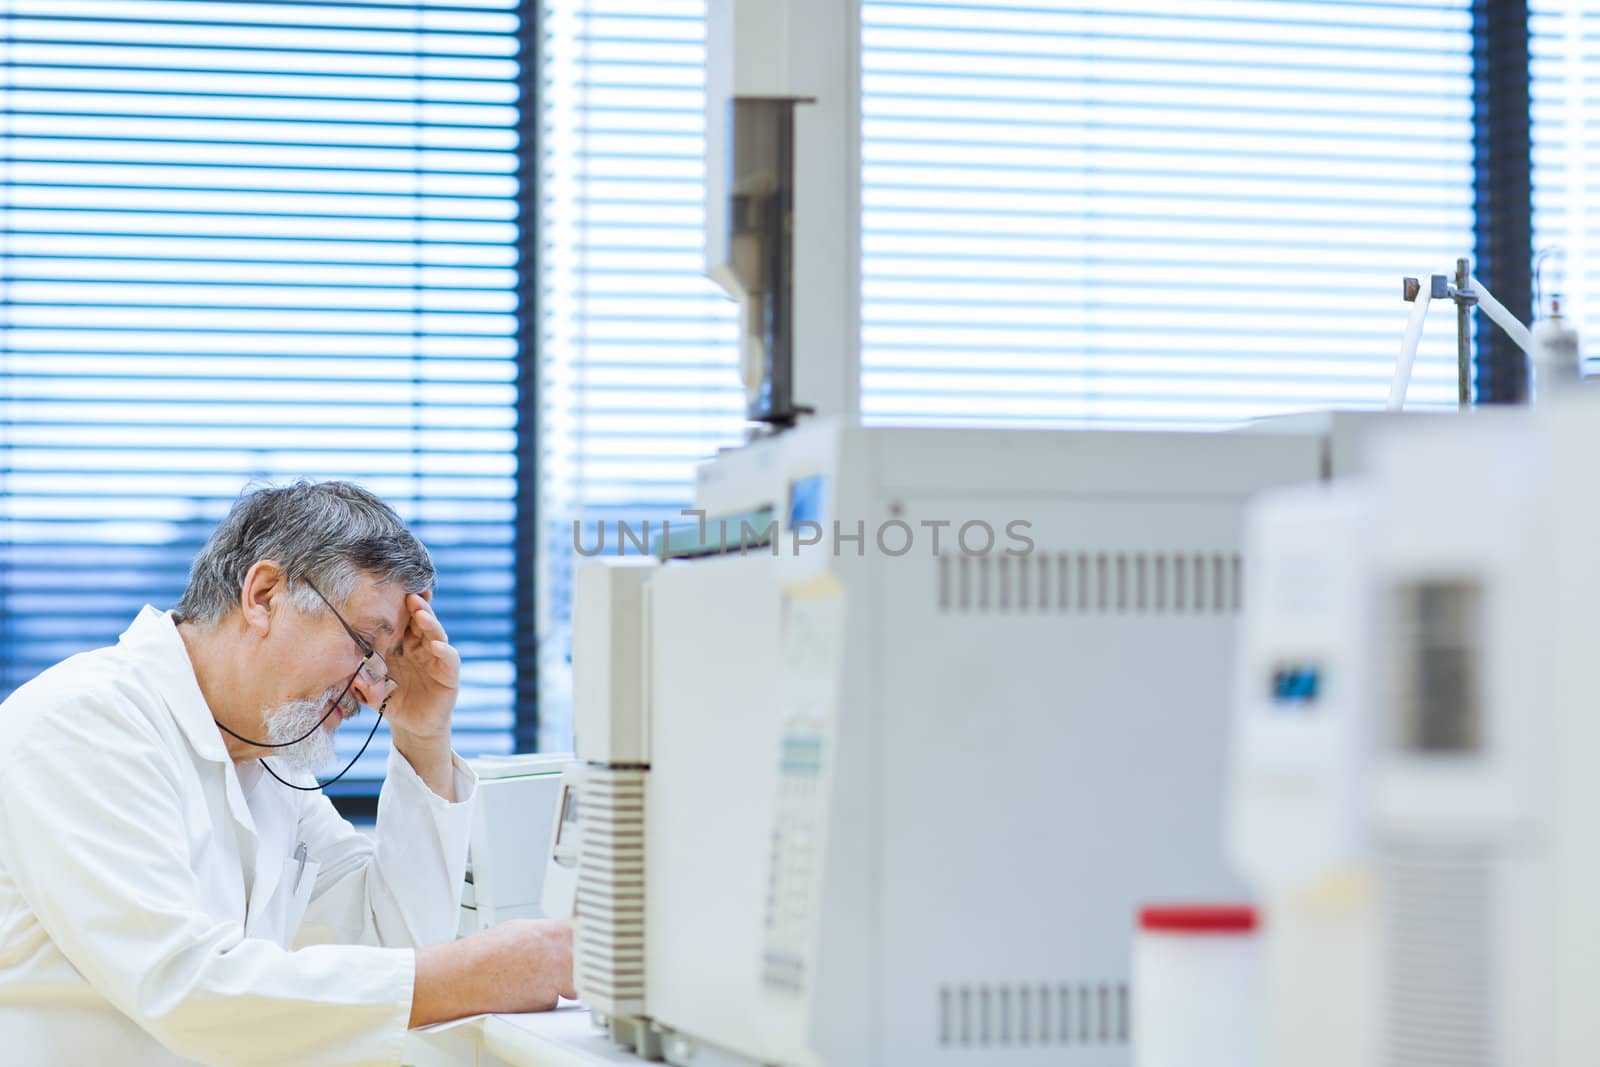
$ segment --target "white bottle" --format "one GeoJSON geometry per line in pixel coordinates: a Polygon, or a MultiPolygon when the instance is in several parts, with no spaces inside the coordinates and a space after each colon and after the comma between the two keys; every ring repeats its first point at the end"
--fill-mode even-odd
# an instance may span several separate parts
{"type": "Polygon", "coordinates": [[[1536,322],[1531,332],[1535,396],[1542,400],[1579,385],[1583,377],[1581,356],[1577,331],[1561,313],[1561,296],[1557,293],[1551,297],[1549,313],[1536,322]]]}
{"type": "Polygon", "coordinates": [[[1133,1021],[1131,1060],[1133,1067],[1265,1067],[1262,1007],[1265,997],[1257,914],[1251,906],[1203,906],[1145,907],[1139,912],[1132,967],[1133,1021]]]}

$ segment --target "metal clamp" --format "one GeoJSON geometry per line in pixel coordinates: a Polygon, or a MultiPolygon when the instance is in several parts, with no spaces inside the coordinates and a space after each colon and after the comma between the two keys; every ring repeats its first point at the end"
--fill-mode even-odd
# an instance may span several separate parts
{"type": "MultiPolygon", "coordinates": [[[[1458,399],[1460,407],[1464,409],[1470,407],[1472,402],[1472,373],[1470,349],[1471,329],[1470,320],[1471,310],[1479,304],[1479,295],[1471,286],[1470,260],[1463,258],[1457,258],[1455,285],[1450,284],[1449,275],[1436,274],[1430,275],[1430,300],[1450,299],[1456,303],[1457,313],[1458,399]]],[[[1403,281],[1403,295],[1406,302],[1415,302],[1421,294],[1420,280],[1407,276],[1403,281]]]]}

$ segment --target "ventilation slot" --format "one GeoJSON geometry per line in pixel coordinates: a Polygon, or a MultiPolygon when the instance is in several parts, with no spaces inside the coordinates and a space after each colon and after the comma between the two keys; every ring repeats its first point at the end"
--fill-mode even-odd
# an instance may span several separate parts
{"type": "Polygon", "coordinates": [[[1126,1045],[1129,1040],[1129,1003],[1126,983],[965,984],[942,986],[938,992],[938,1039],[941,1046],[952,1048],[1025,1048],[1039,1046],[1099,1046],[1126,1045]]]}
{"type": "Polygon", "coordinates": [[[1127,615],[1176,614],[1193,616],[1235,614],[1242,610],[1242,562],[1239,556],[1213,553],[1081,552],[1036,552],[1026,556],[941,554],[937,558],[937,608],[940,613],[970,613],[1011,615],[1127,615]]]}
{"type": "Polygon", "coordinates": [[[609,1015],[631,1015],[644,1011],[645,979],[644,824],[645,770],[589,767],[581,787],[582,832],[575,901],[576,920],[573,955],[576,982],[586,1002],[609,1015]]]}
{"type": "Polygon", "coordinates": [[[1383,1062],[1387,1067],[1489,1067],[1495,1060],[1492,939],[1494,932],[1490,867],[1482,859],[1467,857],[1389,858],[1383,864],[1386,887],[1384,930],[1388,955],[1383,1062]]]}

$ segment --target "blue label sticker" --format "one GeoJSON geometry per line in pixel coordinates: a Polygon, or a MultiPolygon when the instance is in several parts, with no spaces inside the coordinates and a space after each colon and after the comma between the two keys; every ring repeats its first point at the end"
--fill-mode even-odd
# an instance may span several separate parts
{"type": "Polygon", "coordinates": [[[1311,666],[1294,666],[1278,669],[1273,676],[1272,690],[1274,703],[1294,707],[1302,707],[1315,703],[1320,689],[1320,670],[1311,666]]]}

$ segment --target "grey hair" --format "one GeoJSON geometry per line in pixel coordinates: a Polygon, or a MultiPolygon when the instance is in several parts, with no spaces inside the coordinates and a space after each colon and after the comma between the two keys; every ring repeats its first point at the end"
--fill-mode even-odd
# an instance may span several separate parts
{"type": "Polygon", "coordinates": [[[187,588],[175,611],[178,620],[206,626],[220,621],[238,604],[246,573],[258,561],[273,560],[283,568],[294,604],[315,615],[326,608],[306,583],[310,583],[337,605],[353,593],[359,575],[368,575],[382,583],[399,582],[409,594],[432,589],[437,573],[426,549],[385,502],[361,486],[342,481],[298,482],[290,486],[246,489],[193,561],[187,588]]]}

